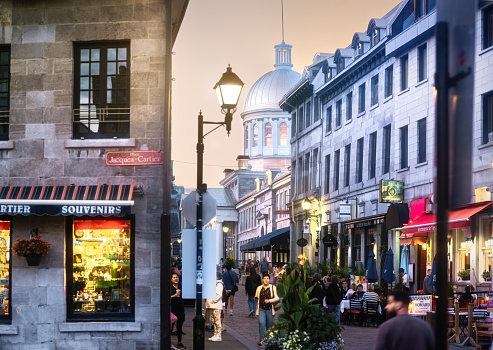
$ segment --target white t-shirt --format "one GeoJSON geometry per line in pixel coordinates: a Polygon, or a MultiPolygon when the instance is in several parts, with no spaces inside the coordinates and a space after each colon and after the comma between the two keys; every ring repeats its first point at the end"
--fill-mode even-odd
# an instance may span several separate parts
{"type": "Polygon", "coordinates": [[[410,288],[409,277],[410,276],[406,273],[404,273],[404,275],[402,277],[403,285],[408,288],[410,288]]]}

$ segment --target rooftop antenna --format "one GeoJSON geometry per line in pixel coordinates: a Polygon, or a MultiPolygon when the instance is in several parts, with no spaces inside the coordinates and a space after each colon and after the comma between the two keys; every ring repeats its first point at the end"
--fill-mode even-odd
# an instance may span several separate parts
{"type": "Polygon", "coordinates": [[[281,0],[282,10],[282,43],[284,43],[284,23],[283,8],[283,0],[281,0]]]}

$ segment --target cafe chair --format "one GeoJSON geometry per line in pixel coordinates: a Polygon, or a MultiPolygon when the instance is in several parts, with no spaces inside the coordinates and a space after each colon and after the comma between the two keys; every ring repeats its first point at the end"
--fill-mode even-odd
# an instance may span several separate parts
{"type": "Polygon", "coordinates": [[[492,335],[492,323],[486,323],[476,322],[475,327],[476,325],[476,350],[479,349],[489,349],[491,345],[493,336],[492,335]],[[487,332],[487,334],[483,333],[481,332],[487,332]]]}
{"type": "Polygon", "coordinates": [[[372,319],[373,325],[374,326],[378,326],[377,320],[379,303],[377,302],[366,302],[365,307],[364,314],[363,312],[364,318],[364,325],[367,326],[368,320],[370,318],[372,319]]]}
{"type": "Polygon", "coordinates": [[[349,303],[350,308],[349,309],[348,321],[348,325],[351,325],[351,321],[356,319],[357,317],[360,325],[361,325],[362,319],[362,301],[352,300],[350,300],[349,303]]]}

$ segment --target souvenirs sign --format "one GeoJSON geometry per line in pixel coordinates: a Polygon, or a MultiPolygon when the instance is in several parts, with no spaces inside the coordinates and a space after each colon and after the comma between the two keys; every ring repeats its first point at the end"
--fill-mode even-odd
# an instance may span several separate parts
{"type": "Polygon", "coordinates": [[[410,295],[411,301],[409,305],[409,314],[425,314],[432,311],[432,296],[430,295],[410,295]]]}

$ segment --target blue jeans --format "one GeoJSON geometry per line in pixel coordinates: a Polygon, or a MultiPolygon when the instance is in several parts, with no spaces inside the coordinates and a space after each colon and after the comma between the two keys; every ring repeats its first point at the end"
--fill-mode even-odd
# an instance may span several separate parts
{"type": "Polygon", "coordinates": [[[328,311],[331,313],[335,313],[335,321],[338,325],[340,322],[340,304],[336,305],[327,305],[328,311]]]}
{"type": "Polygon", "coordinates": [[[267,329],[269,329],[272,325],[274,318],[274,316],[271,309],[267,310],[266,310],[259,308],[259,313],[258,317],[259,323],[259,330],[260,340],[261,342],[267,329]]]}
{"type": "Polygon", "coordinates": [[[254,296],[248,296],[248,300],[249,310],[251,312],[255,312],[256,310],[256,303],[254,299],[254,296]]]}

